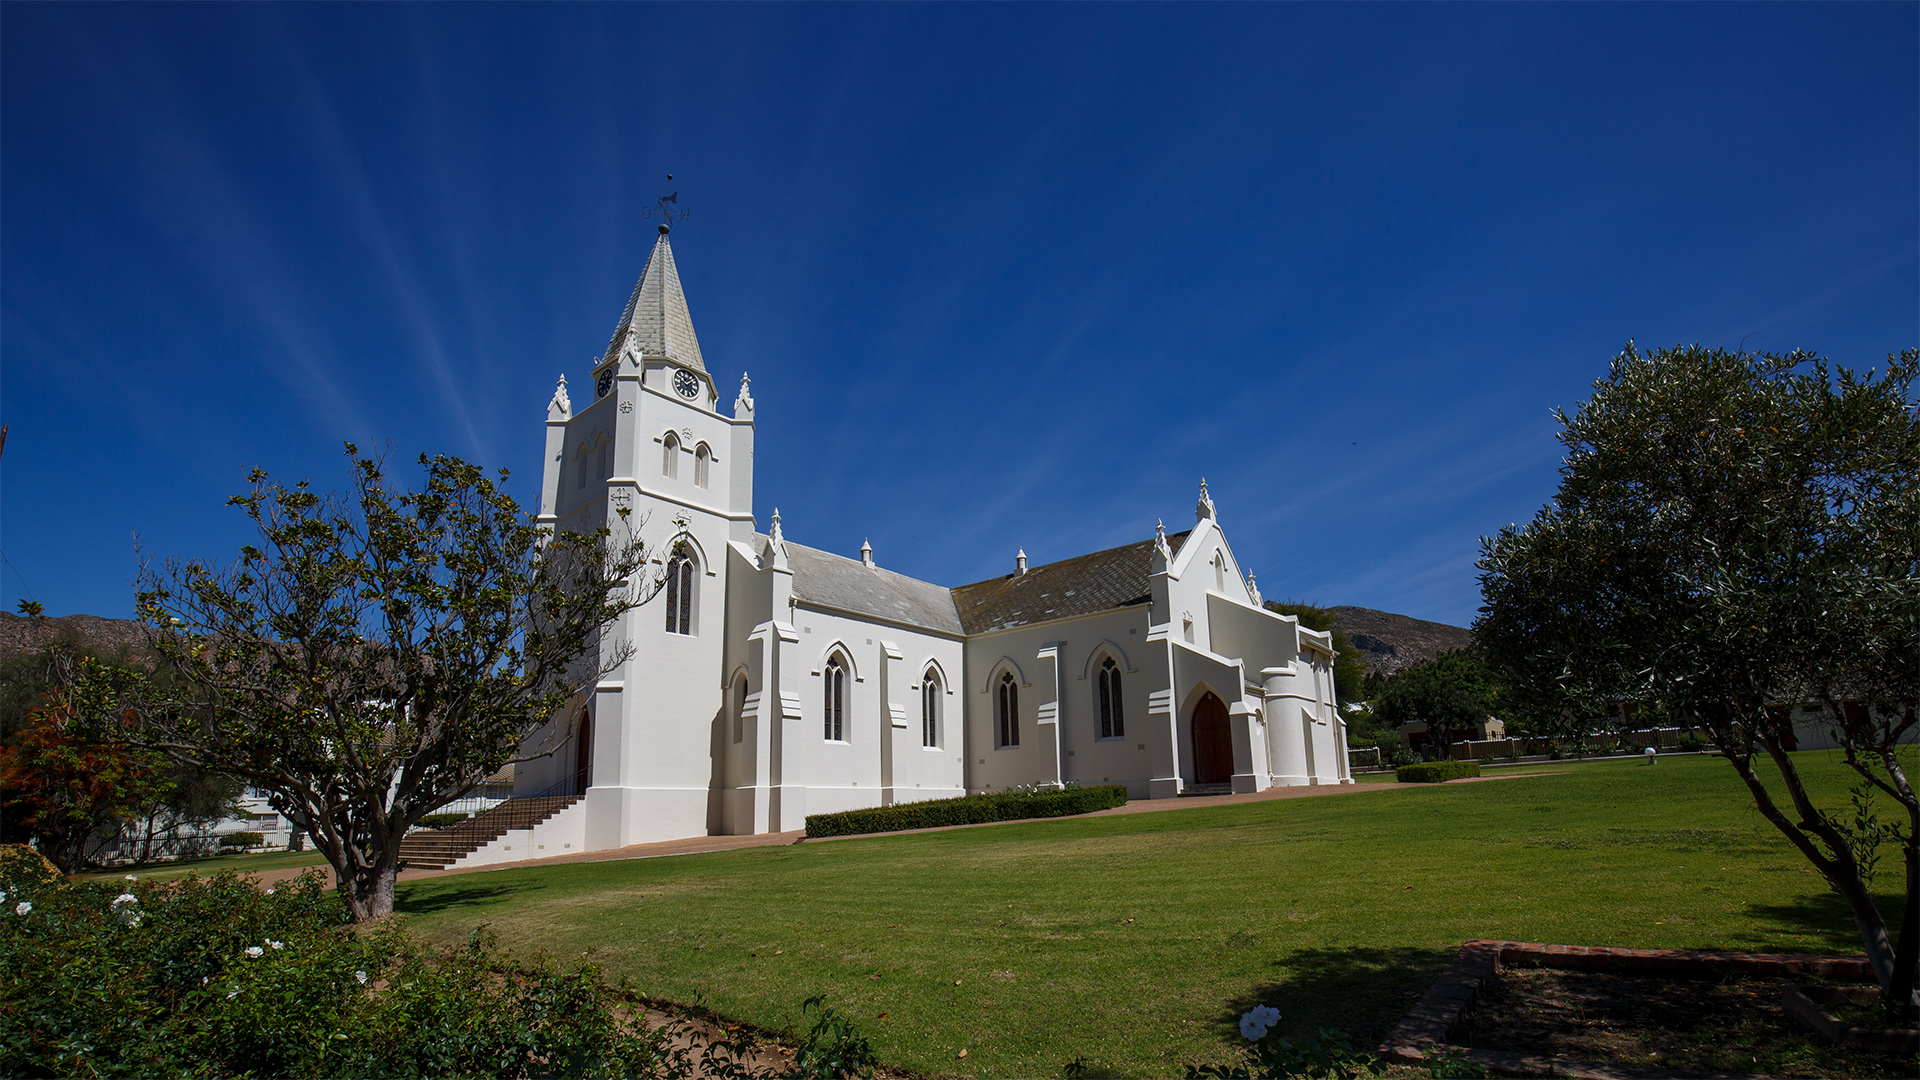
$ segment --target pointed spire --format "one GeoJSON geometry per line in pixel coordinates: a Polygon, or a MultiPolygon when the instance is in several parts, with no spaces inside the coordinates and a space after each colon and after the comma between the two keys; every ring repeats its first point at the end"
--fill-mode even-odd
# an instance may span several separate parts
{"type": "Polygon", "coordinates": [[[1172,554],[1167,539],[1163,519],[1157,519],[1156,528],[1155,550],[1157,555],[1168,563],[1172,560],[1172,554]]]}
{"type": "Polygon", "coordinates": [[[1209,494],[1206,480],[1202,478],[1200,482],[1200,493],[1196,508],[1196,519],[1202,521],[1216,517],[1215,505],[1209,494]]]}
{"type": "Polygon", "coordinates": [[[752,418],[754,409],[754,402],[750,392],[750,381],[747,373],[743,372],[740,382],[740,389],[734,405],[734,415],[736,419],[752,418]]]}
{"type": "Polygon", "coordinates": [[[1016,560],[1017,574],[1022,575],[1027,573],[1028,558],[1022,547],[1017,553],[1016,560]]]}
{"type": "Polygon", "coordinates": [[[640,357],[668,359],[699,373],[706,372],[667,235],[667,228],[664,224],[602,359],[603,363],[629,351],[640,357]]]}
{"type": "Polygon", "coordinates": [[[872,569],[875,565],[872,554],[873,550],[869,539],[863,539],[863,544],[860,550],[862,565],[872,569]]]}
{"type": "Polygon", "coordinates": [[[548,416],[549,420],[563,420],[569,418],[571,414],[571,405],[567,390],[567,383],[564,373],[559,377],[555,393],[549,403],[548,416]]]}
{"type": "Polygon", "coordinates": [[[780,512],[775,507],[770,518],[768,551],[766,561],[763,567],[770,566],[777,570],[786,570],[788,566],[788,558],[781,526],[780,512]]]}

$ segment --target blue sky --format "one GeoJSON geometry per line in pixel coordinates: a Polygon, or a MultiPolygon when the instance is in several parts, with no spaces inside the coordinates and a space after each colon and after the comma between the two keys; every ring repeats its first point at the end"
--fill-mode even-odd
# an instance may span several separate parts
{"type": "Polygon", "coordinates": [[[1557,485],[1552,407],[1575,405],[1625,342],[1814,349],[1859,368],[1920,342],[1920,12],[1916,4],[1007,6],[13,5],[0,6],[0,416],[11,428],[0,469],[0,604],[35,597],[51,612],[129,616],[137,553],[230,558],[248,536],[225,502],[251,467],[342,488],[341,440],[458,455],[513,470],[510,490],[534,498],[545,402],[562,371],[578,385],[605,344],[655,233],[639,212],[670,190],[691,213],[673,241],[703,350],[724,392],[751,371],[758,411],[757,514],[780,508],[789,538],[852,556],[869,536],[881,566],[950,585],[1008,572],[1017,547],[1040,563],[1186,526],[1203,475],[1237,554],[1270,597],[1370,606],[1463,625],[1474,617],[1478,538],[1532,514],[1557,485]]]}

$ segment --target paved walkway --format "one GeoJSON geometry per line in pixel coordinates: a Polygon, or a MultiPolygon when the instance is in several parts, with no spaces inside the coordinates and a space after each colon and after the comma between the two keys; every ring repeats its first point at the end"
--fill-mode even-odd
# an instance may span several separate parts
{"type": "MultiPolygon", "coordinates": [[[[538,859],[442,869],[407,869],[398,876],[401,882],[426,880],[445,876],[570,863],[616,861],[804,843],[824,843],[960,829],[984,828],[1057,819],[1044,818],[970,824],[805,840],[803,830],[751,835],[704,836],[632,845],[621,848],[554,856],[538,859]]],[[[1404,788],[1427,788],[1433,784],[1408,784],[1381,782],[1299,787],[1278,787],[1255,793],[1131,801],[1119,807],[1075,816],[1079,818],[1104,817],[1368,792],[1404,788]]],[[[294,879],[313,867],[269,871],[258,875],[262,884],[294,879]]],[[[1551,775],[1556,773],[1518,773],[1448,781],[1455,784],[1551,775]]],[[[318,868],[326,872],[331,883],[331,870],[323,865],[318,868]]]]}

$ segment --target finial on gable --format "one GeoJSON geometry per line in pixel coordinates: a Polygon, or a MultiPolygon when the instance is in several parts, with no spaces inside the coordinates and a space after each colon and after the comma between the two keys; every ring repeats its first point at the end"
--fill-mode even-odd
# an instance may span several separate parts
{"type": "Polygon", "coordinates": [[[1247,586],[1251,599],[1255,606],[1263,606],[1263,599],[1257,587],[1256,578],[1255,574],[1249,570],[1247,577],[1247,586]]]}
{"type": "Polygon", "coordinates": [[[1216,510],[1215,505],[1209,494],[1207,483],[1203,477],[1200,482],[1200,493],[1196,508],[1196,520],[1202,520],[1216,518],[1216,510]]]}
{"type": "Polygon", "coordinates": [[[740,389],[734,405],[734,414],[736,419],[744,417],[751,418],[754,410],[754,402],[750,392],[750,381],[747,373],[743,372],[740,382],[740,389]]]}
{"type": "Polygon", "coordinates": [[[772,513],[769,526],[769,543],[766,557],[762,568],[770,567],[783,570],[789,566],[781,525],[780,512],[775,508],[772,513]]]}
{"type": "Polygon", "coordinates": [[[1155,548],[1156,552],[1163,560],[1170,562],[1173,557],[1167,540],[1163,518],[1156,520],[1156,531],[1155,548]]]}
{"type": "Polygon", "coordinates": [[[863,543],[860,550],[862,564],[869,568],[873,568],[875,564],[872,554],[873,550],[869,539],[863,539],[863,543]]]}
{"type": "Polygon", "coordinates": [[[1016,559],[1017,575],[1023,575],[1027,573],[1027,569],[1028,559],[1022,547],[1017,553],[1016,559]]]}
{"type": "Polygon", "coordinates": [[[566,379],[563,373],[559,378],[555,392],[549,404],[548,415],[549,420],[566,419],[571,416],[571,408],[566,379]]]}

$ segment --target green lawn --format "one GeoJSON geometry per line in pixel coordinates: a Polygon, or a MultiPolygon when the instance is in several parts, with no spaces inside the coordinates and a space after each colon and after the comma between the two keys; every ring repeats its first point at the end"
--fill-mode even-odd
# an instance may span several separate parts
{"type": "MultiPolygon", "coordinates": [[[[1093,819],[1070,819],[666,858],[496,871],[402,885],[399,904],[414,931],[450,943],[484,921],[515,949],[594,958],[637,990],[776,1029],[796,1024],[801,1000],[819,992],[856,1019],[885,1061],[929,1074],[1056,1077],[1076,1057],[1114,1075],[1179,1076],[1185,1063],[1222,1060],[1237,1042],[1237,1015],[1258,1002],[1279,1007],[1289,1038],[1326,1024],[1375,1041],[1470,937],[1598,945],[1790,951],[1859,951],[1846,910],[1761,819],[1723,760],[1693,756],[1641,762],[1555,763],[1550,775],[1093,819]]],[[[1845,790],[1837,760],[1805,753],[1801,765],[1824,787],[1845,790]]],[[[1890,875],[1879,880],[1891,912],[1899,880],[1890,875]]]]}
{"type": "Polygon", "coordinates": [[[241,874],[258,873],[294,867],[325,866],[325,859],[319,852],[310,850],[301,852],[276,851],[259,853],[219,854],[209,856],[126,866],[97,874],[76,876],[75,880],[112,879],[134,874],[142,880],[164,880],[191,875],[208,876],[228,870],[241,874]]]}

